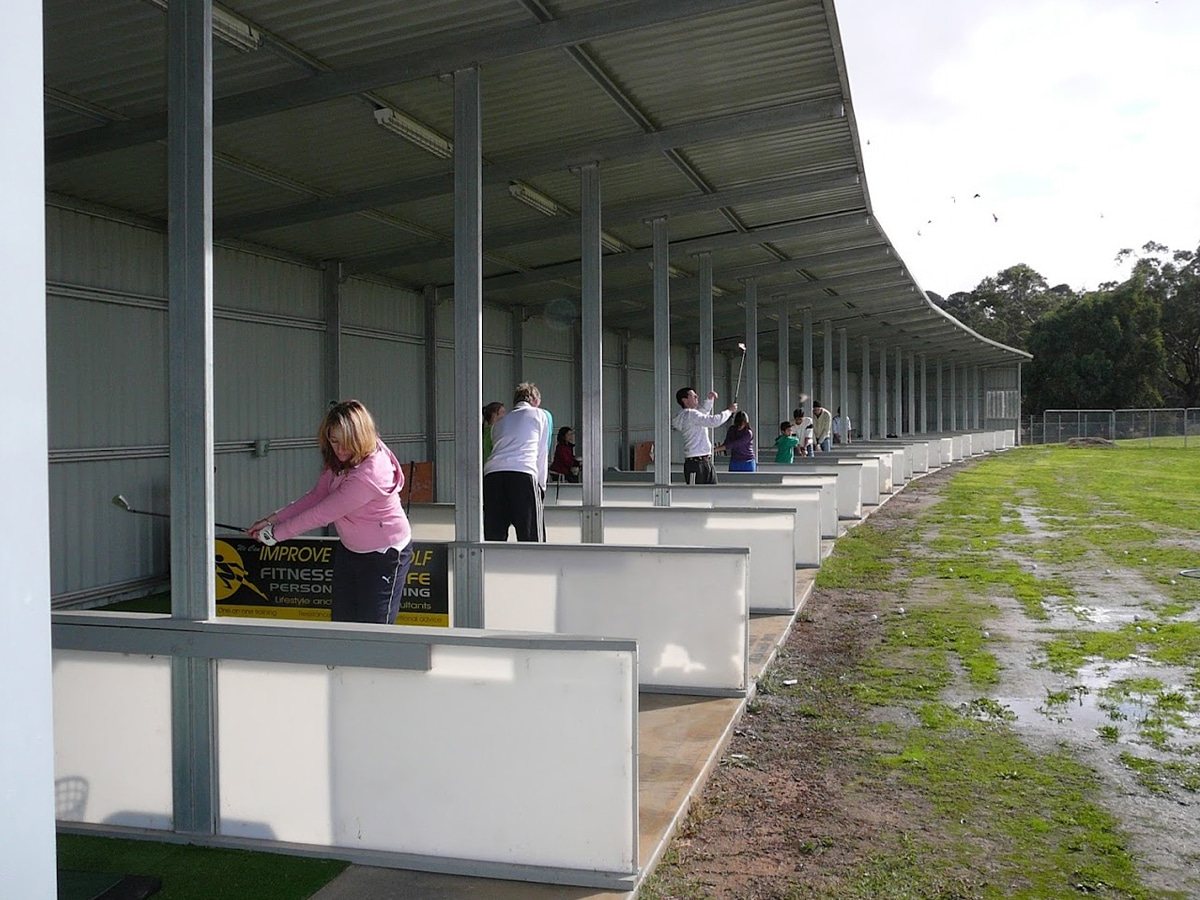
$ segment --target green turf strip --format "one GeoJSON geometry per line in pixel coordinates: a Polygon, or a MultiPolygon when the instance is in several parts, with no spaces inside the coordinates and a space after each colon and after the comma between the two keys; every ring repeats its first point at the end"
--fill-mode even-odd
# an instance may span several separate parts
{"type": "Polygon", "coordinates": [[[305,900],[347,867],[347,862],[240,850],[206,848],[193,845],[61,834],[57,838],[58,868],[76,873],[122,873],[152,876],[161,879],[162,887],[153,900],[305,900]]]}

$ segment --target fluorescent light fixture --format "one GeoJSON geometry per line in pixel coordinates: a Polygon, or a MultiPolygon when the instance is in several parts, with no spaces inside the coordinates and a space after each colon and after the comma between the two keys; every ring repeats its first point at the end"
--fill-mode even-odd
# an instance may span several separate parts
{"type": "MultiPolygon", "coordinates": [[[[673,264],[668,264],[668,272],[669,278],[682,278],[691,277],[690,273],[673,264]]],[[[654,264],[652,261],[648,263],[648,267],[652,270],[654,269],[654,264]]]]}
{"type": "MultiPolygon", "coordinates": [[[[248,52],[259,49],[263,42],[261,31],[246,20],[237,15],[214,4],[212,8],[212,30],[213,36],[229,46],[241,52],[248,52]]],[[[164,11],[167,9],[168,0],[147,0],[153,5],[164,11]]]]}
{"type": "Polygon", "coordinates": [[[600,236],[600,241],[603,248],[615,253],[631,252],[633,248],[616,237],[606,232],[601,231],[600,236]]]}
{"type": "Polygon", "coordinates": [[[509,193],[514,199],[547,216],[565,215],[570,211],[550,197],[522,182],[514,181],[509,183],[509,193]]]}
{"type": "Polygon", "coordinates": [[[212,21],[213,35],[230,46],[242,52],[247,52],[258,49],[262,44],[262,36],[259,30],[243,19],[216,6],[212,8],[212,21]]]}
{"type": "Polygon", "coordinates": [[[440,158],[446,159],[453,157],[453,142],[439,133],[409,116],[390,107],[384,107],[374,110],[374,117],[377,124],[403,138],[418,147],[440,158]]]}

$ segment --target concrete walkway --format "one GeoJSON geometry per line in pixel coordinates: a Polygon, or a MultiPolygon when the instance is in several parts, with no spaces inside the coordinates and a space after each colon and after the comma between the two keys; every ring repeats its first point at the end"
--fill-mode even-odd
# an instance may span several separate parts
{"type": "MultiPolygon", "coordinates": [[[[682,695],[641,693],[639,707],[639,858],[644,874],[653,870],[689,807],[719,759],[753,691],[745,699],[713,699],[682,695]]],[[[630,900],[637,892],[615,892],[567,886],[538,884],[353,865],[313,896],[315,900],[526,900],[630,900]]],[[[750,675],[753,685],[767,668],[790,631],[796,616],[753,616],[750,625],[750,675]]],[[[808,601],[816,574],[816,569],[796,570],[798,610],[808,601]]],[[[825,556],[833,546],[830,540],[822,549],[825,556]]]]}

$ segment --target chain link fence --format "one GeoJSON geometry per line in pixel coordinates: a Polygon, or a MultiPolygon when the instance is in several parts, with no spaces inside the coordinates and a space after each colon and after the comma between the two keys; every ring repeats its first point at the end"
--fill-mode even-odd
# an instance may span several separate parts
{"type": "Polygon", "coordinates": [[[1071,410],[1047,410],[1040,416],[1031,416],[1022,420],[1022,444],[1038,444],[1061,443],[1076,439],[1094,438],[1160,448],[1200,448],[1200,408],[1176,409],[1071,410]]]}

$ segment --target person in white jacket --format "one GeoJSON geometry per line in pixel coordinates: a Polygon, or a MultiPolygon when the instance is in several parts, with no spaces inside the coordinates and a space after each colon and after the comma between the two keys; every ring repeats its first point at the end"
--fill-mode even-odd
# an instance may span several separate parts
{"type": "Polygon", "coordinates": [[[716,484],[717,480],[712,457],[713,447],[709,429],[721,426],[738,410],[737,404],[733,403],[721,413],[713,414],[712,409],[718,394],[711,390],[702,404],[694,388],[684,387],[677,391],[676,398],[681,408],[672,421],[672,426],[683,435],[684,447],[684,475],[686,484],[716,484]]]}
{"type": "Polygon", "coordinates": [[[548,458],[552,427],[549,414],[540,408],[541,396],[536,384],[525,382],[516,387],[511,410],[492,425],[492,451],[483,467],[484,539],[491,541],[507,541],[510,526],[515,530],[518,542],[545,542],[543,504],[547,478],[548,458]]]}

